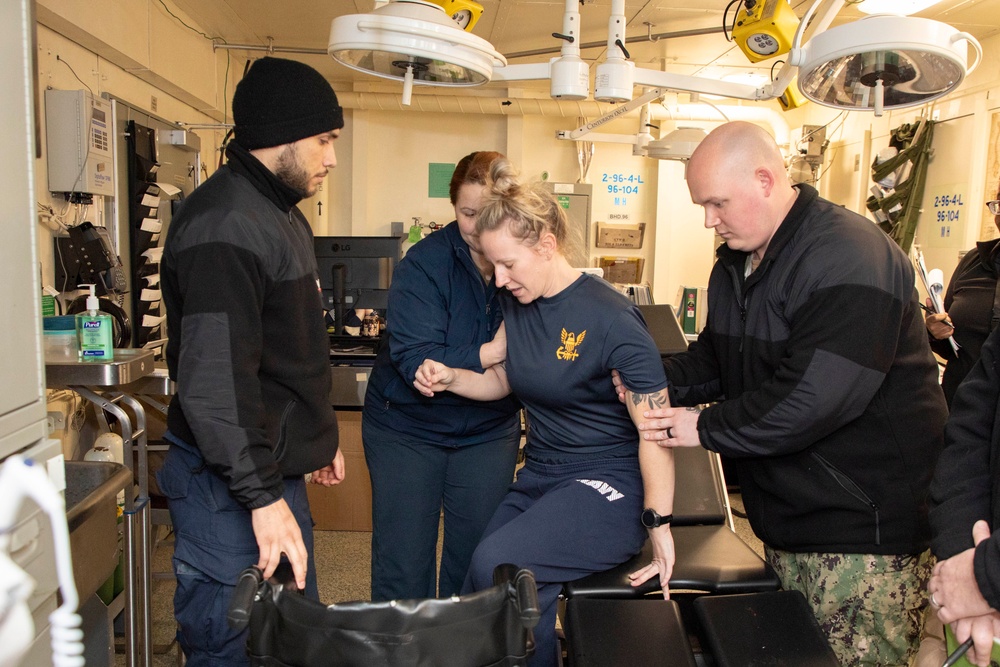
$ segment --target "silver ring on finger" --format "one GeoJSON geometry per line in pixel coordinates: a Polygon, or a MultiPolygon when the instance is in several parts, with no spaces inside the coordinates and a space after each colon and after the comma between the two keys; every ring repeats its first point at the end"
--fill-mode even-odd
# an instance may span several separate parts
{"type": "Polygon", "coordinates": [[[934,593],[932,592],[930,596],[930,603],[935,609],[939,609],[942,607],[941,606],[936,600],[934,593]]]}

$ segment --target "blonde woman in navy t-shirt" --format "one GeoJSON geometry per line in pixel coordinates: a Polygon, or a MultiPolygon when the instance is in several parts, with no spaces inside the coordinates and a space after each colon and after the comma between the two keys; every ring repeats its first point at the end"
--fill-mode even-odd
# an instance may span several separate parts
{"type": "Polygon", "coordinates": [[[654,544],[654,561],[631,575],[635,586],[658,575],[666,595],[674,560],[674,548],[669,523],[673,505],[674,467],[672,451],[640,440],[636,427],[644,409],[668,406],[667,384],[659,354],[636,307],[604,281],[572,268],[565,255],[567,217],[552,195],[536,184],[521,184],[507,159],[494,162],[476,224],[482,249],[495,268],[496,286],[506,288],[501,294],[507,341],[507,360],[480,373],[426,360],[417,371],[414,386],[428,397],[444,391],[479,400],[495,400],[512,393],[524,404],[529,422],[525,465],[489,524],[473,558],[463,593],[491,587],[493,568],[506,562],[534,571],[543,615],[535,631],[536,651],[529,664],[540,667],[559,664],[555,631],[556,600],[563,583],[614,567],[639,552],[648,535],[654,544]],[[629,392],[624,405],[617,400],[610,370],[618,369],[629,392]],[[647,530],[639,518],[647,507],[664,520],[647,530]]]}

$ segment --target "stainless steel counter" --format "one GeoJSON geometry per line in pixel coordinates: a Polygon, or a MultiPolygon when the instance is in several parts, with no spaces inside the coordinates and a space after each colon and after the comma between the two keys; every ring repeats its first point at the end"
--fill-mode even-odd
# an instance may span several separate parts
{"type": "Polygon", "coordinates": [[[73,360],[46,360],[45,366],[46,376],[46,386],[51,387],[84,386],[110,387],[129,384],[152,372],[154,364],[154,354],[151,350],[137,349],[115,349],[113,361],[85,362],[73,360]]]}
{"type": "Polygon", "coordinates": [[[124,540],[123,549],[125,631],[126,640],[125,655],[127,667],[149,667],[152,647],[150,629],[151,614],[150,605],[151,574],[150,569],[150,509],[149,504],[146,417],[143,405],[122,389],[154,371],[154,352],[143,349],[116,349],[112,361],[90,362],[46,360],[46,383],[48,387],[68,387],[94,405],[95,409],[113,415],[118,421],[123,442],[123,451],[128,478],[135,474],[136,486],[126,485],[123,521],[124,540]],[[123,405],[132,410],[132,417],[123,409],[123,405]],[[133,459],[133,444],[138,457],[133,459]]]}

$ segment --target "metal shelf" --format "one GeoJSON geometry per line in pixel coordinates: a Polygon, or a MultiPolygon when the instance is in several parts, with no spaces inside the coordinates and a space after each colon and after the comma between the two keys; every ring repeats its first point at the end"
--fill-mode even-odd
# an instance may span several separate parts
{"type": "Polygon", "coordinates": [[[80,386],[109,387],[130,384],[151,373],[154,367],[154,354],[152,350],[138,349],[115,349],[113,361],[92,362],[45,360],[46,384],[49,388],[56,387],[80,386]]]}

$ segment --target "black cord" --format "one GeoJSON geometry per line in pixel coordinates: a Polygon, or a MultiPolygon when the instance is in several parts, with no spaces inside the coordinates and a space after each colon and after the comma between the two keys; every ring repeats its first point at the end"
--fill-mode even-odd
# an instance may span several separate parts
{"type": "MultiPolygon", "coordinates": [[[[163,0],[158,0],[159,4],[163,7],[164,11],[183,26],[201,36],[213,42],[218,41],[224,44],[229,44],[224,38],[217,36],[211,36],[204,32],[190,25],[170,10],[163,0]]],[[[227,63],[224,81],[223,99],[224,115],[224,123],[227,122],[225,102],[228,98],[227,95],[228,77],[230,66],[230,51],[226,49],[227,63]]]]}
{"type": "MultiPolygon", "coordinates": [[[[726,7],[723,14],[722,26],[724,36],[727,42],[731,42],[733,41],[728,28],[727,21],[729,12],[732,7],[743,0],[731,0],[726,7]]],[[[735,15],[733,21],[735,28],[735,15]]],[[[738,9],[736,14],[738,17],[738,9]]]]}
{"type": "Polygon", "coordinates": [[[223,167],[226,148],[234,132],[234,128],[229,128],[224,137],[221,143],[219,160],[217,169],[223,167]]]}
{"type": "Polygon", "coordinates": [[[96,97],[96,96],[90,86],[83,81],[77,74],[70,64],[64,59],[62,59],[57,53],[56,60],[66,65],[70,70],[76,79],[85,87],[90,91],[91,95],[96,97]]]}

